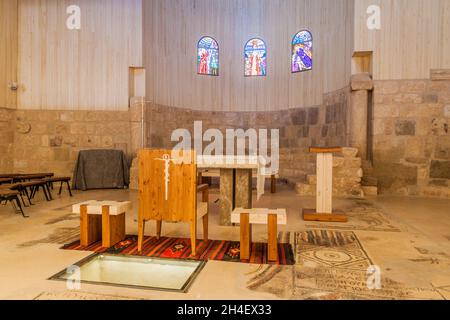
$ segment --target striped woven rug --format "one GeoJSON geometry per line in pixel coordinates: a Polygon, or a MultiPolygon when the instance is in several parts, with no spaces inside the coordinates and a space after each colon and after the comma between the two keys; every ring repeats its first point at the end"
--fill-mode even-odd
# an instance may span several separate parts
{"type": "Polygon", "coordinates": [[[240,243],[231,241],[221,241],[213,240],[205,241],[199,240],[197,243],[197,252],[195,257],[191,257],[191,243],[190,239],[161,237],[160,239],[153,237],[146,237],[144,241],[142,253],[137,253],[137,236],[128,236],[125,240],[108,249],[102,247],[101,241],[86,247],[81,246],[79,240],[70,244],[63,246],[62,249],[67,250],[89,251],[97,253],[105,253],[121,255],[140,256],[159,258],[199,260],[212,260],[258,264],[293,265],[295,262],[292,248],[290,244],[278,244],[278,262],[267,262],[267,243],[253,243],[252,247],[250,260],[240,260],[240,243]]]}

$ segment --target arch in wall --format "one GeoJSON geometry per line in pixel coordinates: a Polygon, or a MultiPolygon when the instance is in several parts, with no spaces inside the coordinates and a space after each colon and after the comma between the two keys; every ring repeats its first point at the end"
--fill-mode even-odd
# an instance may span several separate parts
{"type": "Polygon", "coordinates": [[[292,44],[292,52],[291,69],[292,73],[296,73],[301,72],[312,70],[313,64],[313,37],[311,32],[305,29],[300,31],[293,37],[292,44]]]}
{"type": "Polygon", "coordinates": [[[217,41],[213,38],[208,36],[203,36],[199,41],[197,45],[197,71],[199,75],[204,75],[219,76],[219,46],[217,41]]]}
{"type": "Polygon", "coordinates": [[[267,50],[266,43],[262,39],[258,38],[251,38],[246,44],[244,48],[244,61],[245,75],[246,77],[257,76],[266,76],[267,72],[267,50]]]}

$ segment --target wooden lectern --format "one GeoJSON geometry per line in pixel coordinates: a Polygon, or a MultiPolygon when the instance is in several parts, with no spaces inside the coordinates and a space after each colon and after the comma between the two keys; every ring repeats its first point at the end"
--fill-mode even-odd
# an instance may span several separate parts
{"type": "Polygon", "coordinates": [[[203,185],[197,186],[197,173],[196,156],[194,151],[190,151],[184,156],[181,154],[179,158],[172,159],[172,150],[154,150],[144,149],[139,151],[139,207],[138,230],[138,253],[142,252],[143,246],[145,226],[147,221],[156,220],[157,238],[161,237],[162,222],[188,222],[191,227],[191,246],[192,256],[196,256],[197,232],[197,219],[203,219],[203,237],[204,241],[208,241],[208,202],[209,190],[207,185],[203,185]],[[197,192],[202,192],[202,202],[198,201],[197,196],[197,192]]]}
{"type": "Polygon", "coordinates": [[[343,213],[339,211],[333,211],[332,205],[333,187],[333,153],[342,152],[342,148],[338,147],[329,148],[311,147],[309,152],[317,154],[317,185],[316,206],[316,210],[312,209],[303,209],[303,219],[306,221],[333,222],[347,222],[347,216],[343,213]]]}

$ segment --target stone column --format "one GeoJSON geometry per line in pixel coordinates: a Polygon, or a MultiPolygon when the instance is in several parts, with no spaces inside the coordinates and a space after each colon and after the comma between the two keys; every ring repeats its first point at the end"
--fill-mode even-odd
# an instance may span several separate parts
{"type": "Polygon", "coordinates": [[[235,188],[235,208],[252,209],[252,170],[244,169],[236,169],[235,188]]]}
{"type": "Polygon", "coordinates": [[[368,141],[367,142],[368,134],[368,113],[369,93],[373,88],[373,81],[368,73],[363,73],[352,76],[351,83],[352,92],[351,99],[349,131],[350,131],[349,142],[351,147],[357,148],[362,159],[366,161],[367,157],[368,141]]]}
{"type": "Polygon", "coordinates": [[[145,132],[145,128],[146,127],[142,128],[142,120],[144,117],[144,125],[145,123],[145,99],[140,97],[135,97],[130,99],[130,108],[131,142],[130,151],[132,156],[135,157],[141,148],[146,145],[145,132]],[[142,129],[144,131],[144,135],[143,133],[142,129]]]}
{"type": "Polygon", "coordinates": [[[227,226],[231,225],[231,213],[234,208],[234,169],[221,169],[220,172],[220,226],[227,226]]]}

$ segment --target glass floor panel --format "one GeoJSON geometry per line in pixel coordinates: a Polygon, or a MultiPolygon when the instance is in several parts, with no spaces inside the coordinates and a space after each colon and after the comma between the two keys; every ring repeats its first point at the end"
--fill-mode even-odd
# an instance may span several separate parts
{"type": "Polygon", "coordinates": [[[78,280],[82,283],[119,286],[144,289],[171,291],[186,292],[206,263],[207,262],[201,261],[166,259],[143,257],[120,256],[105,254],[94,254],[52,277],[48,280],[74,281],[72,280],[78,280]]]}

